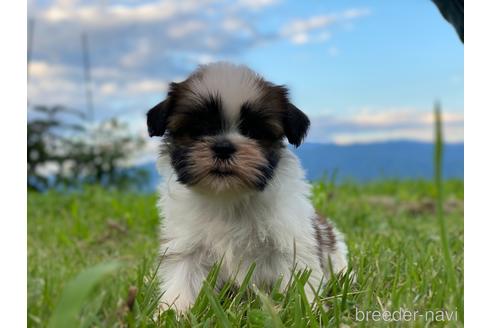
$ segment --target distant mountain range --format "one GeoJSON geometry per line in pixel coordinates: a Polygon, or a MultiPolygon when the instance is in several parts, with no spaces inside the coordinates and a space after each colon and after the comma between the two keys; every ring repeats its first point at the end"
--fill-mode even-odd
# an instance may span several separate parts
{"type": "MultiPolygon", "coordinates": [[[[300,159],[309,180],[313,181],[324,177],[329,178],[335,175],[338,182],[348,179],[361,182],[382,179],[396,178],[401,179],[431,179],[433,175],[433,143],[406,141],[394,141],[375,143],[344,145],[307,143],[293,150],[300,159]]],[[[444,145],[443,168],[443,175],[445,179],[455,178],[464,179],[464,143],[448,144],[444,145]]],[[[149,190],[155,190],[159,180],[154,161],[138,166],[148,171],[150,177],[149,190]]]]}

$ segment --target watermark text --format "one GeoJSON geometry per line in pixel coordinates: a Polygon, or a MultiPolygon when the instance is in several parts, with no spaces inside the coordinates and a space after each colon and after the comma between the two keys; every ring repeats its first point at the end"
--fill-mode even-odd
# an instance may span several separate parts
{"type": "Polygon", "coordinates": [[[360,310],[356,307],[355,321],[374,321],[395,322],[424,320],[425,321],[435,321],[439,322],[450,321],[458,321],[457,311],[438,310],[429,310],[425,311],[413,310],[409,310],[401,308],[398,310],[388,311],[390,310],[360,310]]]}

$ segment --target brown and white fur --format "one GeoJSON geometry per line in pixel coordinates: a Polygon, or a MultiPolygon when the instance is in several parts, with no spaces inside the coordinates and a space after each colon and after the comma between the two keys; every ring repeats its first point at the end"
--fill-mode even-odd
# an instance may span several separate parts
{"type": "MultiPolygon", "coordinates": [[[[300,145],[309,127],[309,118],[289,101],[287,88],[268,82],[248,68],[225,63],[216,63],[201,67],[182,83],[171,83],[167,98],[148,112],[147,121],[150,136],[161,136],[163,141],[157,167],[164,180],[159,188],[160,197],[158,205],[162,219],[160,248],[163,259],[159,274],[163,295],[160,306],[184,311],[193,304],[204,280],[214,263],[222,261],[219,280],[235,279],[238,284],[242,282],[250,265],[254,262],[256,266],[251,282],[258,286],[271,286],[280,276],[285,287],[293,268],[312,270],[309,284],[315,289],[333,273],[345,271],[347,249],[342,237],[330,222],[318,216],[310,201],[310,188],[297,157],[287,148],[284,139],[296,146],[300,145]]],[[[311,301],[314,297],[314,291],[308,285],[305,291],[311,301]]]]}

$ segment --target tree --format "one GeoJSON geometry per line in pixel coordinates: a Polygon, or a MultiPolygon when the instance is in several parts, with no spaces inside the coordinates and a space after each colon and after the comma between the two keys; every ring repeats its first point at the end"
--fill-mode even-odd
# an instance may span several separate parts
{"type": "Polygon", "coordinates": [[[28,121],[27,128],[28,188],[32,190],[44,190],[51,187],[62,188],[76,188],[84,184],[99,184],[110,187],[128,188],[145,184],[148,179],[146,172],[129,166],[131,158],[140,150],[145,140],[129,133],[128,127],[115,119],[111,119],[93,126],[86,124],[84,115],[78,111],[61,106],[35,106],[33,113],[34,118],[28,121]]]}

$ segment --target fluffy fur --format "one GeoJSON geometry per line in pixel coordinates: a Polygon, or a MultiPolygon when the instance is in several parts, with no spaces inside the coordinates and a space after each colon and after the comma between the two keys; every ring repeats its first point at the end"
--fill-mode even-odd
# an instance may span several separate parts
{"type": "MultiPolygon", "coordinates": [[[[222,261],[219,282],[234,278],[238,284],[242,282],[250,265],[257,263],[251,283],[269,288],[281,275],[283,284],[287,283],[294,264],[299,269],[311,269],[310,284],[316,289],[330,274],[343,271],[347,265],[345,244],[340,234],[329,221],[317,215],[310,201],[310,185],[306,182],[304,173],[297,158],[285,145],[284,138],[294,145],[300,145],[309,127],[309,119],[289,101],[287,89],[270,83],[246,67],[220,63],[201,67],[184,82],[171,84],[168,98],[148,112],[149,135],[164,137],[157,166],[163,180],[159,188],[160,197],[158,205],[162,219],[161,232],[161,252],[163,260],[159,270],[163,295],[161,302],[164,308],[172,307],[182,312],[192,305],[208,272],[215,262],[222,261]]],[[[315,292],[306,286],[307,296],[312,300],[315,292]]]]}

